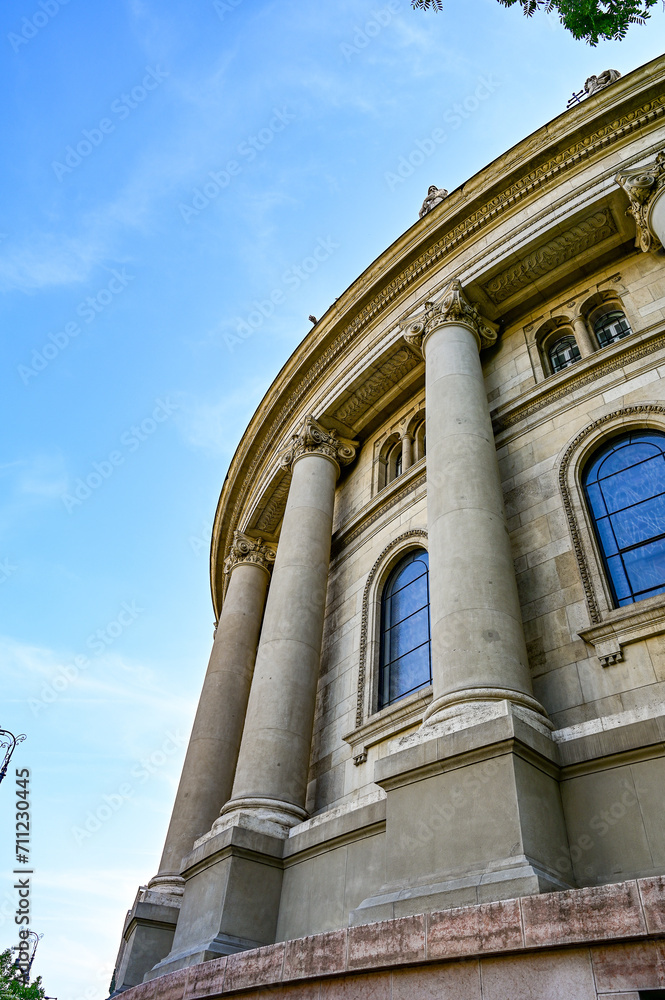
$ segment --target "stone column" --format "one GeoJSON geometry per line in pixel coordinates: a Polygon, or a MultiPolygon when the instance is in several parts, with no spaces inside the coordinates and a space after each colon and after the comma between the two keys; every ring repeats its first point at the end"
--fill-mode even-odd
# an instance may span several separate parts
{"type": "Polygon", "coordinates": [[[427,489],[433,684],[434,698],[419,732],[406,736],[375,763],[374,781],[386,791],[385,883],[350,914],[350,925],[374,922],[398,916],[569,888],[572,874],[558,783],[557,750],[545,712],[533,697],[510,542],[506,526],[500,478],[479,351],[496,341],[496,334],[464,296],[459,282],[454,280],[437,303],[427,302],[424,313],[404,325],[405,339],[421,349],[426,363],[427,489]]]}
{"type": "Polygon", "coordinates": [[[625,190],[630,202],[628,211],[635,219],[637,231],[635,245],[644,252],[660,250],[665,244],[665,151],[660,151],[654,162],[642,167],[621,172],[616,177],[617,183],[625,190]]]}
{"type": "Polygon", "coordinates": [[[253,539],[236,530],[231,550],[224,567],[229,580],[178,789],[158,874],[149,884],[149,888],[159,891],[162,886],[167,892],[174,881],[184,882],[179,876],[182,858],[192,850],[195,841],[209,831],[221,808],[230,797],[243,730],[271,567],[276,553],[260,539],[253,539]]]}
{"type": "Polygon", "coordinates": [[[583,317],[579,316],[572,320],[573,329],[575,334],[576,341],[582,358],[588,357],[598,349],[592,338],[585,321],[583,317]]]}
{"type": "Polygon", "coordinates": [[[404,472],[408,470],[413,463],[413,440],[406,428],[402,428],[401,431],[402,457],[402,471],[404,472]]]}
{"type": "Polygon", "coordinates": [[[139,893],[125,923],[121,950],[116,968],[116,987],[120,989],[138,984],[170,951],[180,918],[185,881],[181,874],[182,859],[192,851],[196,840],[206,834],[231,792],[249,694],[269,576],[276,553],[260,539],[253,539],[237,531],[225,567],[229,580],[178,789],[158,874],[139,893]]]}
{"type": "Polygon", "coordinates": [[[290,827],[306,818],[305,801],[329,567],[335,487],[341,464],[351,461],[355,454],[354,443],[339,439],[308,415],[301,430],[281,458],[282,465],[293,471],[260,641],[232,795],[212,829],[215,834],[233,825],[245,826],[283,837],[290,827]]]}
{"type": "Polygon", "coordinates": [[[425,719],[431,724],[465,713],[465,705],[509,700],[542,717],[545,713],[533,697],[511,547],[506,525],[501,484],[486,393],[479,355],[480,348],[493,344],[497,337],[466,299],[458,282],[454,281],[437,303],[427,303],[425,314],[407,327],[406,337],[421,348],[426,364],[426,397],[428,509],[433,686],[434,697],[425,719]]]}

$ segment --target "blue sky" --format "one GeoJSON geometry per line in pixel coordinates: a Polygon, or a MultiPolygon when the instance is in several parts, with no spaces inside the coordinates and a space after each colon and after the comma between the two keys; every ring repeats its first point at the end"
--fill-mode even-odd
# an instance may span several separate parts
{"type": "Polygon", "coordinates": [[[13,765],[31,768],[32,927],[42,935],[34,970],[58,1000],[103,1000],[109,982],[124,915],[138,887],[155,873],[213,635],[208,570],[209,528],[227,467],[242,432],[274,376],[311,325],[362,270],[415,220],[429,183],[453,189],[507,148],[561,112],[589,74],[611,67],[626,73],[661,53],[665,20],[658,8],[647,27],[633,27],[626,41],[589,49],[543,13],[530,21],[492,0],[448,0],[445,14],[412,11],[407,0],[339,0],[334,5],[291,0],[120,0],[102,5],[72,0],[15,0],[1,9],[0,41],[4,124],[1,159],[0,286],[2,293],[3,446],[0,458],[0,651],[3,667],[2,726],[27,735],[0,790],[0,857],[5,875],[0,892],[0,948],[15,944],[13,765]]]}

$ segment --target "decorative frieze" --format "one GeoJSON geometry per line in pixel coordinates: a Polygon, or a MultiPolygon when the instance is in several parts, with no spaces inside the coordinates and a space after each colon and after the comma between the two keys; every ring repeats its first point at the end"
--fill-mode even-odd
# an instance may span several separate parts
{"type": "Polygon", "coordinates": [[[363,382],[343,404],[334,413],[335,418],[349,425],[362,415],[389,390],[398,383],[410,372],[421,363],[420,357],[408,348],[402,347],[369,376],[363,382]]]}
{"type": "Polygon", "coordinates": [[[625,190],[630,202],[627,214],[632,215],[636,224],[636,235],[635,246],[646,252],[659,250],[662,246],[662,242],[649,224],[649,215],[655,196],[665,183],[665,151],[661,151],[652,164],[619,173],[616,177],[616,181],[625,190]]]}
{"type": "Polygon", "coordinates": [[[284,468],[290,469],[295,460],[306,454],[319,454],[331,459],[341,466],[349,463],[355,458],[357,442],[338,437],[336,430],[328,430],[316,421],[312,415],[307,415],[298,434],[293,435],[290,445],[280,454],[280,465],[284,468]]]}
{"type": "Polygon", "coordinates": [[[276,553],[272,547],[264,543],[262,538],[251,538],[240,531],[236,530],[233,537],[233,541],[229,551],[229,554],[224,563],[224,573],[229,574],[234,567],[240,563],[249,563],[258,565],[267,570],[271,569],[276,557],[276,553]]]}
{"type": "Polygon", "coordinates": [[[422,352],[423,341],[428,335],[444,325],[452,323],[461,323],[472,328],[479,339],[481,348],[491,347],[497,340],[497,331],[482,318],[477,308],[469,302],[458,279],[454,279],[447,287],[440,298],[436,302],[432,301],[426,302],[424,312],[402,324],[405,340],[417,351],[422,352]]]}
{"type": "Polygon", "coordinates": [[[531,283],[535,277],[542,277],[582,253],[617,233],[617,227],[609,208],[604,208],[585,218],[494,277],[481,287],[495,304],[503,302],[531,283]]]}

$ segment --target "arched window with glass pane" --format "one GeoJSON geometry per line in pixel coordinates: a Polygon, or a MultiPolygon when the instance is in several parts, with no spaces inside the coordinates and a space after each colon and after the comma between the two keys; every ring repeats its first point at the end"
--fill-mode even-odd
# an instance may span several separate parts
{"type": "Polygon", "coordinates": [[[552,371],[556,373],[573,364],[580,359],[580,352],[574,336],[568,335],[559,339],[548,348],[548,355],[552,371]]]}
{"type": "Polygon", "coordinates": [[[593,328],[600,347],[605,347],[631,334],[632,330],[624,312],[615,306],[605,306],[592,315],[593,328]]]}
{"type": "Polygon", "coordinates": [[[613,439],[594,454],[584,473],[584,488],[604,561],[615,604],[619,607],[665,592],[665,434],[655,431],[632,431],[613,439]]]}
{"type": "Polygon", "coordinates": [[[431,683],[430,621],[429,609],[428,554],[423,548],[411,552],[400,561],[388,578],[382,594],[380,659],[378,705],[380,709],[413,692],[431,683]]]}

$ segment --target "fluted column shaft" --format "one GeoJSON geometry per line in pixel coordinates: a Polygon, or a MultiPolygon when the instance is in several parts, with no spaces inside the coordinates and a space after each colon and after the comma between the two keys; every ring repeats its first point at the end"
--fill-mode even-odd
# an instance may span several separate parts
{"type": "Polygon", "coordinates": [[[246,712],[269,578],[269,567],[275,554],[259,540],[250,539],[236,531],[231,554],[226,564],[230,578],[197,711],[178,789],[158,874],[150,883],[150,888],[173,891],[174,878],[180,870],[181,859],[192,850],[194,841],[209,831],[222,806],[230,798],[246,712]]]}
{"type": "Polygon", "coordinates": [[[295,442],[284,463],[292,467],[292,476],[267,603],[231,800],[226,805],[214,829],[221,829],[241,813],[253,815],[257,822],[271,824],[274,832],[283,831],[305,818],[306,792],[329,568],[335,486],[339,471],[338,461],[346,456],[344,446],[311,419],[295,442]]]}
{"type": "Polygon", "coordinates": [[[426,365],[426,400],[429,556],[430,560],[430,611],[432,642],[433,700],[425,719],[434,722],[459,713],[461,706],[473,702],[509,699],[541,714],[542,710],[533,697],[511,547],[506,525],[502,490],[491,422],[479,354],[481,342],[492,343],[497,335],[486,326],[464,297],[458,282],[452,284],[440,304],[429,303],[425,316],[411,328],[419,338],[426,365]]]}

